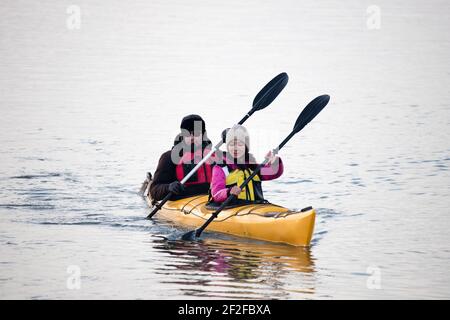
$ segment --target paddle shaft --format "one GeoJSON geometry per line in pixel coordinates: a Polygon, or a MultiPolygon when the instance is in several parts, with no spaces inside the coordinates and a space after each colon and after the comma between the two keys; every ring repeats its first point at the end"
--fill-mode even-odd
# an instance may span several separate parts
{"type": "MultiPolygon", "coordinates": [[[[220,206],[215,212],[213,212],[209,219],[199,228],[195,232],[195,237],[199,237],[204,230],[218,215],[236,196],[231,194],[220,206]]],[[[268,163],[267,157],[262,163],[258,165],[252,173],[239,187],[242,189],[254,178],[256,174],[258,174],[262,167],[268,163]]],[[[298,131],[294,130],[279,144],[279,146],[272,151],[275,156],[279,151],[298,131]]]]}
{"type": "MultiPolygon", "coordinates": [[[[221,141],[217,143],[199,163],[180,181],[181,184],[185,184],[194,173],[224,144],[223,140],[221,140],[221,141]]],[[[161,201],[157,203],[153,209],[147,217],[147,219],[151,219],[162,207],[173,195],[173,192],[169,192],[161,201]]],[[[255,108],[253,108],[237,123],[241,125],[255,112],[255,108]]]]}
{"type": "MultiPolygon", "coordinates": [[[[273,101],[285,87],[288,81],[288,75],[283,72],[278,75],[274,78],[261,89],[256,96],[253,101],[252,108],[237,124],[241,125],[256,111],[261,110],[265,108],[273,102],[273,101]]],[[[220,147],[223,143],[223,136],[221,140],[186,176],[179,182],[183,184],[213,155],[215,151],[218,151],[220,147]]],[[[149,220],[157,211],[161,209],[164,204],[172,197],[173,193],[169,192],[155,207],[152,211],[147,217],[149,220]]]]}
{"type": "MultiPolygon", "coordinates": [[[[312,100],[303,110],[298,117],[296,121],[293,129],[289,135],[279,144],[279,146],[272,151],[274,155],[278,153],[281,148],[297,133],[303,129],[311,120],[315,118],[320,111],[327,105],[330,99],[330,95],[322,95],[312,100]]],[[[236,196],[231,194],[221,205],[201,227],[193,231],[184,234],[182,238],[188,240],[192,239],[193,234],[196,238],[200,237],[201,233],[236,196]]],[[[241,185],[240,188],[242,189],[246,186],[268,161],[267,157],[241,185]]]]}
{"type": "MultiPolygon", "coordinates": [[[[195,231],[195,237],[200,237],[200,236],[203,231],[218,215],[228,204],[236,198],[236,196],[234,195],[230,195],[210,217],[202,226],[195,231]]],[[[268,162],[267,158],[264,162],[259,165],[258,166],[253,172],[239,187],[242,189],[252,180],[255,175],[259,173],[260,169],[268,162]]]]}
{"type": "MultiPolygon", "coordinates": [[[[230,195],[220,206],[215,212],[213,212],[209,219],[199,228],[195,232],[195,237],[199,237],[204,230],[218,215],[231,201],[237,197],[234,195],[230,195]]],[[[258,165],[252,173],[239,187],[242,189],[258,174],[262,167],[268,163],[267,157],[262,163],[258,165]]],[[[273,155],[276,155],[279,151],[297,132],[294,130],[280,143],[278,147],[273,150],[273,155]]]]}
{"type": "MultiPolygon", "coordinates": [[[[218,215],[236,196],[231,194],[221,205],[210,217],[202,226],[195,231],[195,236],[199,238],[203,231],[218,215]]],[[[254,178],[256,174],[258,174],[262,167],[266,165],[268,161],[267,157],[262,163],[258,165],[250,176],[240,185],[240,189],[242,189],[254,178]]],[[[280,143],[278,147],[273,150],[273,155],[276,155],[283,146],[298,132],[294,130],[280,143]]]]}

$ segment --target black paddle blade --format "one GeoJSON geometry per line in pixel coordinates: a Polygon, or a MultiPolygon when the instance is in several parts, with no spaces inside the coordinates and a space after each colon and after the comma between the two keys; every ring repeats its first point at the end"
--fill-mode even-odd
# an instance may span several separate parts
{"type": "Polygon", "coordinates": [[[194,231],[190,231],[184,234],[181,238],[183,240],[188,241],[192,241],[196,240],[196,230],[192,230],[194,231]]]}
{"type": "Polygon", "coordinates": [[[287,74],[283,72],[278,75],[274,78],[267,84],[263,87],[253,100],[253,107],[255,111],[263,109],[272,103],[274,100],[284,88],[287,84],[289,78],[287,74]]]}
{"type": "Polygon", "coordinates": [[[310,102],[303,110],[297,119],[293,131],[296,133],[305,127],[313,118],[317,116],[321,111],[328,103],[330,99],[330,95],[323,95],[317,97],[310,102]]]}

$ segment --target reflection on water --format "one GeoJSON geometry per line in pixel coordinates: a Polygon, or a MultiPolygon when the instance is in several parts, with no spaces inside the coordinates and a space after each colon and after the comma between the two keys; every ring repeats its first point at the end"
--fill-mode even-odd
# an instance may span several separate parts
{"type": "Polygon", "coordinates": [[[303,279],[297,282],[296,293],[314,294],[314,263],[309,248],[304,248],[253,241],[243,241],[221,240],[207,238],[201,241],[190,242],[182,241],[154,240],[154,248],[169,254],[168,258],[163,267],[155,271],[161,275],[162,283],[179,285],[186,296],[233,298],[265,298],[269,296],[273,299],[287,297],[287,292],[285,286],[286,276],[295,274],[297,279],[303,279]]]}

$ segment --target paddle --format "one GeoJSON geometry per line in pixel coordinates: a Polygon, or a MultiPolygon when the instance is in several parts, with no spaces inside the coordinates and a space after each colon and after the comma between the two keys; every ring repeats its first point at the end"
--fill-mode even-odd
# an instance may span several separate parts
{"type": "MultiPolygon", "coordinates": [[[[263,109],[270,105],[279,94],[283,90],[286,85],[288,81],[288,75],[285,73],[281,73],[264,86],[256,96],[253,101],[252,109],[237,123],[241,125],[255,112],[263,109]]],[[[222,138],[200,162],[179,182],[183,184],[209,159],[221,146],[224,142],[223,136],[222,138]]],[[[174,194],[170,192],[158,203],[157,203],[153,209],[147,217],[147,219],[151,219],[174,194]]]]}
{"type": "MultiPolygon", "coordinates": [[[[274,155],[278,153],[281,148],[297,133],[303,129],[328,103],[331,97],[327,95],[323,95],[316,98],[309,103],[304,109],[298,117],[292,131],[279,145],[279,146],[272,151],[274,155]]],[[[201,227],[197,229],[184,234],[182,237],[183,240],[193,240],[199,237],[203,231],[218,215],[236,196],[231,194],[220,206],[219,208],[214,211],[210,217],[201,227]]],[[[250,176],[240,185],[240,189],[243,189],[253,178],[260,171],[262,167],[268,163],[267,157],[262,163],[258,165],[250,176]]]]}

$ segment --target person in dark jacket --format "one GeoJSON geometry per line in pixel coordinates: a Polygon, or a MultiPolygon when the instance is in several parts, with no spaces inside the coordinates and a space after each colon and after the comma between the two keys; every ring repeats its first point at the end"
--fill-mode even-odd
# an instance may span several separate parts
{"type": "Polygon", "coordinates": [[[203,194],[207,194],[209,189],[212,175],[212,167],[215,160],[214,155],[206,162],[188,179],[184,185],[179,183],[211,149],[211,141],[208,139],[204,120],[198,115],[193,114],[183,118],[180,126],[181,132],[175,139],[172,149],[162,154],[161,156],[150,187],[150,195],[153,201],[158,201],[164,198],[170,192],[174,193],[170,200],[176,200],[191,196],[203,194]]]}

